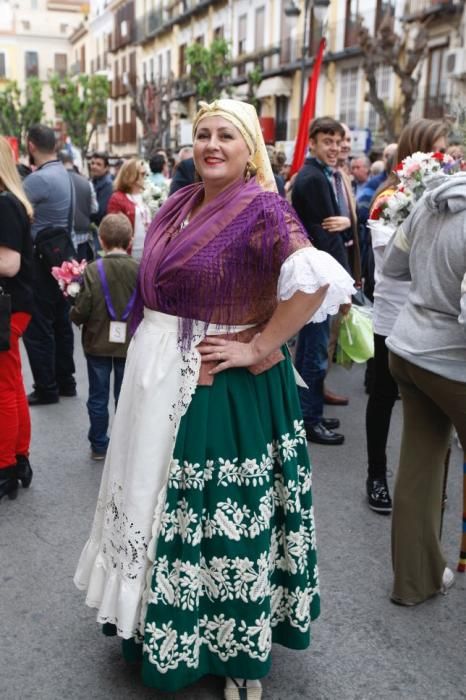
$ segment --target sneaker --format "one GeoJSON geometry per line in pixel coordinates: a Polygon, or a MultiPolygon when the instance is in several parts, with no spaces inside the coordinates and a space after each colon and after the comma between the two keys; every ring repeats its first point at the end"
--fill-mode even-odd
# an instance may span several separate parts
{"type": "Polygon", "coordinates": [[[392,510],[392,503],[387,484],[386,479],[373,479],[367,478],[366,485],[367,497],[369,508],[376,512],[383,514],[390,514],[392,510]]]}
{"type": "Polygon", "coordinates": [[[453,586],[455,579],[453,572],[450,568],[446,567],[443,573],[442,581],[441,594],[446,595],[448,590],[453,586]]]}
{"type": "Polygon", "coordinates": [[[105,460],[106,456],[106,452],[99,452],[91,451],[91,459],[95,461],[101,461],[105,460]]]}
{"type": "MultiPolygon", "coordinates": [[[[440,590],[437,592],[443,595],[446,595],[449,589],[453,586],[455,579],[453,572],[450,568],[446,567],[444,570],[442,578],[442,584],[440,590]]],[[[404,601],[394,596],[391,596],[391,601],[396,604],[402,606],[409,607],[417,605],[425,601],[414,602],[404,601]]],[[[435,592],[430,598],[434,597],[436,594],[435,592]]]]}

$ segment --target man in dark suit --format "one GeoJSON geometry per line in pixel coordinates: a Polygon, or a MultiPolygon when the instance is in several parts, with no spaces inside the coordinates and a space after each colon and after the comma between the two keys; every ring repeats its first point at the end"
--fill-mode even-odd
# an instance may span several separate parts
{"type": "MultiPolygon", "coordinates": [[[[344,205],[343,182],[336,166],[341,141],[346,133],[339,122],[329,117],[314,119],[311,124],[309,134],[309,143],[311,154],[298,174],[292,192],[292,203],[316,248],[328,252],[349,272],[348,244],[352,242],[351,222],[349,216],[342,216],[344,205]]],[[[328,366],[328,347],[330,331],[329,318],[325,322],[308,324],[300,331],[296,356],[296,367],[309,389],[299,388],[308,441],[329,445],[338,445],[344,443],[344,435],[334,432],[339,426],[339,420],[323,417],[324,394],[324,380],[328,366]]],[[[341,312],[347,312],[349,306],[344,305],[341,312]]]]}

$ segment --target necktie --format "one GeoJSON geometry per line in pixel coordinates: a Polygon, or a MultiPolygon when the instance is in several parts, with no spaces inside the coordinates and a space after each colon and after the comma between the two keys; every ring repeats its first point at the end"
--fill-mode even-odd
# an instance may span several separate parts
{"type": "Polygon", "coordinates": [[[335,185],[335,189],[336,197],[340,215],[343,216],[349,217],[349,209],[346,196],[344,190],[344,186],[342,176],[339,171],[334,171],[333,176],[335,185]]]}

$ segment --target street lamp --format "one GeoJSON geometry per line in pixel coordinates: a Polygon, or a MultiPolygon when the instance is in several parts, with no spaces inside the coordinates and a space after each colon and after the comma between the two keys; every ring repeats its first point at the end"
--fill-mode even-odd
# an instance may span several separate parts
{"type": "MultiPolygon", "coordinates": [[[[304,101],[305,79],[305,68],[307,51],[309,47],[307,42],[310,32],[310,25],[308,29],[310,14],[311,9],[316,20],[320,25],[324,23],[331,0],[305,0],[305,10],[304,19],[303,38],[301,50],[301,74],[300,97],[300,111],[301,113],[304,101]]],[[[296,4],[296,0],[292,0],[285,6],[284,10],[286,17],[298,17],[301,13],[300,7],[296,4]]]]}

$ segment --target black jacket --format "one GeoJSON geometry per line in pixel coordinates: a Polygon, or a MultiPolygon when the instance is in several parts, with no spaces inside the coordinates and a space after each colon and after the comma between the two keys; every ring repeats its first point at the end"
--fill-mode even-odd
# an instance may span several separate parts
{"type": "Polygon", "coordinates": [[[195,167],[193,158],[189,158],[179,162],[176,169],[175,173],[171,182],[169,194],[171,195],[181,188],[194,183],[195,175],[195,167]]]}
{"type": "Polygon", "coordinates": [[[330,254],[350,273],[350,269],[347,252],[344,242],[344,237],[342,233],[329,233],[322,228],[321,224],[324,219],[331,216],[339,216],[340,212],[334,191],[325,173],[322,165],[314,158],[307,158],[296,178],[292,191],[292,204],[305,228],[313,245],[317,248],[330,254]]]}
{"type": "Polygon", "coordinates": [[[96,225],[100,225],[100,222],[107,213],[108,202],[113,192],[113,182],[111,177],[108,173],[100,177],[92,179],[92,181],[96,193],[98,205],[98,212],[91,215],[91,219],[96,225]]]}

